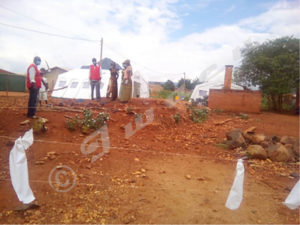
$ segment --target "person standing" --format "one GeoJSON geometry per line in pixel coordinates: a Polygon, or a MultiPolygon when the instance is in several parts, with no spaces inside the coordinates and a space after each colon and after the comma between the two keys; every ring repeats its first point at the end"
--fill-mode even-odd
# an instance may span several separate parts
{"type": "Polygon", "coordinates": [[[30,65],[29,66],[27,70],[27,77],[26,84],[29,91],[28,109],[27,113],[27,117],[33,118],[34,117],[35,117],[37,103],[37,99],[39,91],[39,89],[41,86],[41,76],[40,72],[37,67],[39,64],[40,66],[41,61],[40,57],[36,56],[37,57],[34,57],[33,63],[30,65]]]}
{"type": "Polygon", "coordinates": [[[48,87],[48,83],[46,78],[45,76],[46,70],[42,68],[40,72],[41,72],[42,79],[41,80],[41,87],[39,91],[39,102],[41,107],[42,105],[42,100],[44,100],[46,105],[48,105],[47,96],[48,87]]]}
{"type": "Polygon", "coordinates": [[[124,68],[122,72],[122,82],[120,90],[120,94],[119,98],[121,102],[125,103],[129,101],[131,99],[132,91],[132,78],[131,80],[132,74],[132,69],[129,58],[123,62],[123,66],[124,68]]]}
{"type": "Polygon", "coordinates": [[[97,65],[97,61],[94,57],[92,60],[92,63],[94,64],[90,65],[90,75],[91,93],[91,98],[93,101],[94,97],[94,90],[96,86],[96,99],[99,100],[101,99],[100,92],[100,91],[101,71],[100,73],[101,68],[100,65],[97,65]]]}
{"type": "Polygon", "coordinates": [[[108,92],[108,97],[111,93],[112,99],[112,101],[115,101],[117,99],[118,93],[118,86],[117,82],[119,75],[119,71],[117,67],[115,62],[112,62],[111,65],[110,71],[111,75],[110,80],[110,86],[108,92]]]}

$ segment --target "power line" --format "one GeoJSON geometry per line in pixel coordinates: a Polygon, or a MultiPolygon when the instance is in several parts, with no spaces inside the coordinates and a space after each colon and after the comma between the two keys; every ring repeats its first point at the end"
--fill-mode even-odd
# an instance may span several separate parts
{"type": "Polygon", "coordinates": [[[62,30],[52,26],[48,24],[42,22],[36,19],[20,13],[3,5],[1,4],[0,3],[0,7],[9,11],[17,15],[22,16],[25,18],[29,19],[44,26],[47,26],[59,31],[63,31],[62,30]]]}
{"type": "MultiPolygon", "coordinates": [[[[8,24],[0,22],[0,26],[1,25],[16,29],[23,30],[25,31],[38,33],[44,35],[52,36],[60,38],[75,40],[79,41],[96,42],[97,42],[98,44],[99,40],[94,40],[83,38],[76,37],[72,37],[64,35],[52,33],[41,31],[33,29],[27,28],[22,27],[8,24]]],[[[168,74],[166,73],[157,71],[150,68],[134,60],[130,60],[133,62],[141,66],[145,69],[152,72],[164,75],[168,74]]],[[[109,47],[108,47],[110,50],[116,53],[120,56],[124,58],[127,58],[121,54],[113,49],[109,47]]]]}
{"type": "Polygon", "coordinates": [[[18,29],[26,31],[33,32],[45,35],[57,37],[67,39],[82,41],[93,42],[99,42],[99,40],[93,40],[84,38],[74,37],[67,36],[59,34],[51,33],[37,30],[33,29],[26,28],[18,26],[8,24],[0,22],[0,26],[1,25],[9,27],[16,29],[18,29]]]}

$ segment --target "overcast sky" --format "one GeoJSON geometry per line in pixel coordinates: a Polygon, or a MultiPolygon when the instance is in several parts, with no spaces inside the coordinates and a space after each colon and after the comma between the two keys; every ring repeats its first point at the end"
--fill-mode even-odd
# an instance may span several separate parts
{"type": "Polygon", "coordinates": [[[0,0],[0,68],[19,73],[25,73],[34,56],[38,55],[52,67],[57,66],[64,68],[71,69],[90,64],[93,57],[100,58],[100,38],[104,39],[103,57],[109,57],[120,64],[127,58],[131,60],[134,71],[138,70],[147,80],[156,81],[165,81],[169,79],[176,81],[186,73],[186,77],[192,79],[200,76],[204,80],[223,80],[224,66],[230,64],[237,66],[240,61],[239,49],[247,42],[257,41],[262,42],[269,39],[290,35],[300,37],[300,0],[284,1],[264,0],[168,0],[82,0],[0,0]],[[28,29],[75,38],[88,39],[89,41],[67,39],[18,29],[16,27],[28,29]]]}

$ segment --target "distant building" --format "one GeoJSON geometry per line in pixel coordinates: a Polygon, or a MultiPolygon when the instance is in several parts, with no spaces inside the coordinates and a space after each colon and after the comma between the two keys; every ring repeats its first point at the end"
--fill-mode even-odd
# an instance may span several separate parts
{"type": "Polygon", "coordinates": [[[25,88],[26,82],[26,76],[24,75],[17,74],[1,69],[0,70],[0,91],[17,92],[25,92],[26,90],[26,86],[25,88]]]}
{"type": "Polygon", "coordinates": [[[59,67],[54,67],[50,69],[50,71],[45,74],[45,76],[47,79],[48,84],[49,86],[49,90],[52,90],[54,88],[58,75],[62,73],[66,72],[68,71],[59,67]]]}
{"type": "Polygon", "coordinates": [[[153,84],[155,82],[152,82],[152,84],[149,82],[150,96],[152,96],[152,97],[158,94],[159,92],[163,90],[163,87],[159,84],[153,84]]]}

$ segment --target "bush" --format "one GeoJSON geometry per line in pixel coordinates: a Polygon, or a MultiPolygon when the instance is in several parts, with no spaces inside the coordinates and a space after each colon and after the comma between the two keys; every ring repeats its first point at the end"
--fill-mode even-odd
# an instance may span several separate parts
{"type": "Polygon", "coordinates": [[[195,123],[203,122],[207,119],[208,113],[208,109],[204,108],[202,109],[192,109],[191,116],[190,114],[190,119],[195,123]]]}
{"type": "Polygon", "coordinates": [[[179,123],[181,117],[180,114],[176,113],[178,114],[173,115],[173,117],[176,123],[179,123]]]}
{"type": "Polygon", "coordinates": [[[83,118],[81,119],[77,116],[79,115],[75,115],[75,118],[68,118],[66,121],[66,126],[69,130],[73,131],[76,130],[77,127],[80,127],[83,133],[88,133],[90,129],[97,129],[103,126],[105,123],[109,118],[109,114],[108,114],[104,112],[100,112],[94,119],[92,112],[88,109],[84,109],[82,115],[83,113],[83,118]]]}
{"type": "Polygon", "coordinates": [[[240,113],[238,116],[242,119],[243,119],[247,120],[249,117],[249,115],[247,114],[240,113]]]}

